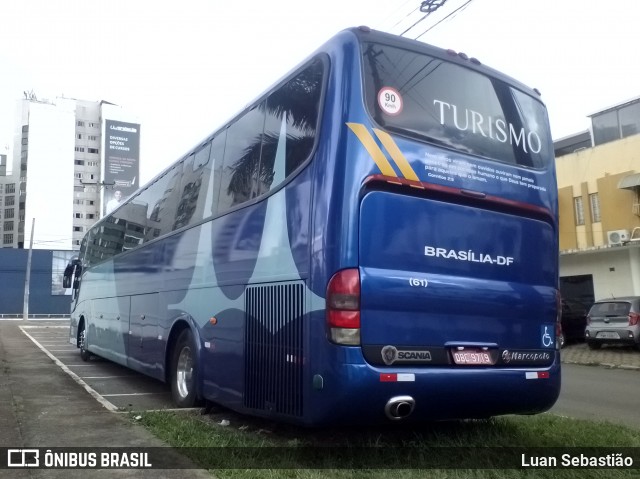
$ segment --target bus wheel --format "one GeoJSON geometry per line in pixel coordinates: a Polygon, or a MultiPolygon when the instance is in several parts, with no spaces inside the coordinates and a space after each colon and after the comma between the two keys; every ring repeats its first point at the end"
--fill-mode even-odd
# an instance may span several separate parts
{"type": "Polygon", "coordinates": [[[80,356],[83,361],[89,361],[91,354],[86,348],[86,329],[83,322],[81,329],[79,338],[80,338],[79,344],[80,350],[80,356]]]}
{"type": "Polygon", "coordinates": [[[197,373],[195,356],[196,352],[193,336],[189,329],[185,329],[178,338],[173,353],[171,389],[174,403],[179,407],[191,407],[195,406],[197,401],[196,392],[196,377],[197,373]]]}

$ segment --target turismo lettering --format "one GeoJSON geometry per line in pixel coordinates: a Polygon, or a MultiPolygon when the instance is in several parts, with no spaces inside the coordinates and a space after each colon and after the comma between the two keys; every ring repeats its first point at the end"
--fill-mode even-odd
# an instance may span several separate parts
{"type": "Polygon", "coordinates": [[[518,128],[502,119],[494,119],[490,116],[486,117],[480,113],[466,108],[462,111],[454,104],[445,102],[434,98],[433,103],[439,107],[439,120],[441,125],[453,126],[460,131],[471,131],[473,134],[480,135],[486,138],[503,143],[514,144],[525,152],[540,153],[542,146],[542,142],[538,134],[534,131],[527,131],[524,127],[518,128]]]}

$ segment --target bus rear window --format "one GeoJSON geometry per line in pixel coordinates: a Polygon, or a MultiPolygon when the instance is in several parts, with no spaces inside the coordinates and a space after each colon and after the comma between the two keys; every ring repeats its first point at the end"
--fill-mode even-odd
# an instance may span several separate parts
{"type": "Polygon", "coordinates": [[[531,168],[545,168],[551,163],[553,156],[546,110],[541,102],[500,80],[483,75],[473,70],[420,53],[374,43],[364,43],[363,48],[365,95],[368,109],[378,123],[388,130],[415,137],[457,150],[503,162],[531,168]]]}

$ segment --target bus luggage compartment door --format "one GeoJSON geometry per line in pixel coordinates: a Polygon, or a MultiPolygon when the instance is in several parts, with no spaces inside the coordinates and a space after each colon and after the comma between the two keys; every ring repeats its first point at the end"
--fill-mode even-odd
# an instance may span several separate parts
{"type": "Polygon", "coordinates": [[[555,347],[557,243],[553,226],[545,221],[472,204],[461,204],[383,191],[374,191],[366,194],[361,203],[359,241],[361,292],[361,340],[365,357],[371,363],[385,365],[385,349],[408,350],[407,363],[430,365],[451,363],[453,345],[486,346],[495,348],[494,354],[505,348],[529,350],[551,349],[555,347]]]}

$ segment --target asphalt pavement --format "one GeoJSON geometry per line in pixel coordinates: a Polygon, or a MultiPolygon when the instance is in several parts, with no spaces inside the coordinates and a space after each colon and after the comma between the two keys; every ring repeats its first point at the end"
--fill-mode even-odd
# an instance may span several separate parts
{"type": "MultiPolygon", "coordinates": [[[[165,447],[169,453],[176,455],[176,465],[192,466],[187,460],[139,425],[134,424],[127,415],[115,413],[82,388],[77,382],[39,348],[20,327],[27,326],[26,331],[35,326],[39,329],[64,327],[69,321],[0,321],[0,448],[34,448],[67,447],[126,448],[165,447]]],[[[584,343],[568,344],[561,353],[563,363],[627,369],[640,371],[640,351],[634,348],[605,346],[597,351],[590,350],[584,343]]],[[[118,478],[149,477],[154,479],[191,477],[196,478],[212,478],[210,474],[202,470],[190,468],[186,469],[106,469],[90,471],[90,477],[118,478]]],[[[4,465],[0,463],[0,476],[22,478],[86,478],[88,471],[77,469],[3,469],[4,465]]]]}
{"type": "MultiPolygon", "coordinates": [[[[192,465],[181,455],[154,436],[143,427],[132,423],[128,416],[110,411],[97,401],[37,347],[20,329],[20,325],[60,326],[62,322],[28,321],[0,321],[0,448],[60,448],[64,447],[129,448],[133,451],[148,447],[165,447],[168,455],[175,457],[176,467],[188,467],[192,465]]],[[[39,479],[44,478],[140,478],[169,479],[186,477],[211,479],[212,475],[200,469],[103,469],[90,471],[79,469],[3,469],[6,464],[0,464],[0,477],[39,479]]]]}

